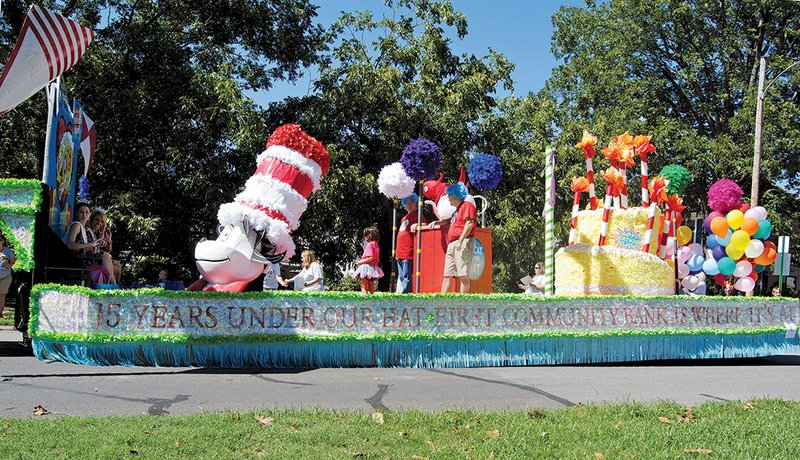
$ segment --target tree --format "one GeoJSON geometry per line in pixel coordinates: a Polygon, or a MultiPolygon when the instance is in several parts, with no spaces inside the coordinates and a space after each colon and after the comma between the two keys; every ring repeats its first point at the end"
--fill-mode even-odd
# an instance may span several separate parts
{"type": "MultiPolygon", "coordinates": [[[[97,155],[91,176],[94,204],[106,206],[115,234],[115,248],[120,251],[134,277],[155,276],[152,265],[166,265],[186,277],[193,266],[193,245],[202,237],[212,237],[219,203],[231,200],[255,167],[255,159],[273,128],[266,125],[265,118],[243,90],[268,90],[274,80],[297,78],[303,68],[315,62],[322,42],[321,28],[313,23],[316,8],[305,0],[236,0],[208,2],[108,0],[104,1],[55,3],[44,6],[63,12],[96,30],[95,40],[82,60],[64,76],[65,84],[84,105],[89,116],[95,119],[98,133],[97,155]]],[[[43,148],[45,116],[43,98],[38,95],[1,120],[0,154],[5,165],[17,165],[4,171],[19,177],[38,177],[36,160],[43,148]]],[[[2,60],[6,60],[13,46],[15,22],[1,34],[2,60]]],[[[12,2],[12,8],[4,4],[3,13],[9,21],[21,21],[22,2],[12,2]]]]}
{"type": "MultiPolygon", "coordinates": [[[[321,56],[315,95],[304,99],[285,101],[270,107],[273,119],[280,122],[295,120],[330,146],[332,167],[320,190],[313,195],[296,236],[301,246],[314,248],[325,262],[329,277],[336,279],[342,275],[337,271],[360,254],[361,232],[367,226],[378,222],[380,229],[391,229],[391,203],[377,191],[376,177],[382,167],[398,160],[405,145],[413,138],[424,137],[436,142],[443,150],[442,170],[450,181],[458,178],[458,168],[467,165],[467,153],[486,150],[486,135],[482,125],[499,108],[494,94],[499,85],[510,88],[512,65],[499,53],[488,49],[487,56],[457,55],[452,52],[450,34],[461,39],[467,32],[467,21],[448,1],[404,0],[386,3],[391,13],[379,18],[367,12],[344,13],[328,32],[329,50],[321,56]]],[[[388,269],[391,243],[389,231],[384,231],[381,240],[382,266],[388,269]]],[[[388,275],[383,282],[382,289],[387,289],[388,275]]]]}
{"type": "MultiPolygon", "coordinates": [[[[590,0],[585,7],[562,7],[554,17],[553,53],[564,63],[556,68],[547,84],[547,92],[556,102],[556,124],[562,133],[556,144],[566,153],[580,138],[583,128],[597,133],[601,143],[627,130],[651,135],[658,150],[649,165],[652,176],[668,163],[684,164],[695,176],[685,196],[691,211],[707,212],[706,191],[718,178],[729,177],[748,190],[752,166],[754,119],[759,59],[766,55],[770,64],[769,79],[800,57],[800,11],[794,2],[741,0],[725,2],[705,0],[613,0],[597,4],[590,0]]],[[[781,76],[770,91],[765,108],[765,138],[761,178],[764,201],[782,234],[797,234],[798,206],[797,196],[779,192],[780,187],[796,193],[800,190],[800,171],[796,158],[800,112],[800,77],[795,70],[781,76]]],[[[577,153],[560,167],[567,172],[563,183],[583,171],[577,153]]],[[[638,190],[635,176],[630,190],[638,190]]]]}

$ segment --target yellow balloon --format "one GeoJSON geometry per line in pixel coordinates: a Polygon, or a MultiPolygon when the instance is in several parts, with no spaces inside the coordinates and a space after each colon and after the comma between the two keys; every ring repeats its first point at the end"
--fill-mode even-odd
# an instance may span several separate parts
{"type": "Polygon", "coordinates": [[[687,226],[681,226],[677,228],[677,238],[679,246],[685,246],[688,242],[692,240],[692,233],[691,229],[687,226]]]}
{"type": "Polygon", "coordinates": [[[730,246],[733,246],[737,249],[743,251],[747,248],[750,242],[750,236],[746,231],[742,230],[736,230],[731,237],[731,241],[730,246]]]}
{"type": "Polygon", "coordinates": [[[732,210],[727,214],[726,219],[730,227],[734,230],[738,230],[741,226],[744,219],[744,214],[739,210],[732,210]]]}
{"type": "Polygon", "coordinates": [[[736,261],[740,258],[741,258],[744,253],[743,250],[741,250],[736,247],[732,244],[730,244],[725,248],[727,256],[729,257],[735,261],[736,261]]]}

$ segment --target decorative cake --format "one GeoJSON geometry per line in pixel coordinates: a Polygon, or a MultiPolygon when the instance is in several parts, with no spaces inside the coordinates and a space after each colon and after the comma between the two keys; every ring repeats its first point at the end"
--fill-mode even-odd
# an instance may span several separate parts
{"type": "Polygon", "coordinates": [[[669,253],[665,250],[674,244],[670,225],[684,208],[679,195],[667,196],[668,179],[658,176],[649,181],[647,175],[647,154],[655,152],[648,136],[632,136],[628,133],[618,136],[601,150],[612,166],[600,173],[606,184],[605,198],[602,202],[596,197],[592,159],[595,155],[596,136],[584,131],[583,140],[575,147],[582,149],[586,163],[587,177],[574,178],[571,185],[574,195],[568,246],[555,254],[555,295],[671,295],[675,293],[675,273],[672,259],[674,252],[669,253]],[[628,207],[627,168],[633,166],[635,156],[641,157],[641,207],[628,207]],[[582,192],[589,192],[589,209],[579,211],[582,192]],[[659,205],[666,205],[664,214],[659,205]]]}
{"type": "Polygon", "coordinates": [[[666,262],[655,255],[638,250],[611,246],[601,246],[580,243],[561,249],[555,254],[555,295],[672,295],[675,291],[673,268],[666,262]]]}

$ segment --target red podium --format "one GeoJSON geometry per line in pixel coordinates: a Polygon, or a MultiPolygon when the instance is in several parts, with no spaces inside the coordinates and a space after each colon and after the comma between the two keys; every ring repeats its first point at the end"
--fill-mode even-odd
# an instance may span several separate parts
{"type": "MultiPolygon", "coordinates": [[[[420,293],[433,293],[440,292],[442,284],[445,256],[447,245],[446,237],[447,229],[436,228],[432,230],[426,229],[422,231],[420,273],[420,293]]],[[[475,228],[476,243],[473,253],[472,271],[470,275],[471,280],[470,293],[492,293],[492,230],[484,228],[475,228]]],[[[455,282],[451,284],[451,292],[457,292],[459,283],[455,282]]],[[[413,276],[413,282],[416,288],[416,276],[413,276]]],[[[416,260],[414,274],[416,273],[416,260]]]]}

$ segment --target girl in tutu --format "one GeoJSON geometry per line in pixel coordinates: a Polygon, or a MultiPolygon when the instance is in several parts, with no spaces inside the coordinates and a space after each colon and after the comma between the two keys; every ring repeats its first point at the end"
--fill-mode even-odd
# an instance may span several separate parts
{"type": "Polygon", "coordinates": [[[356,261],[357,268],[353,277],[360,280],[362,294],[372,294],[375,290],[375,280],[383,277],[384,273],[378,265],[380,257],[378,244],[379,234],[377,227],[372,226],[364,229],[363,236],[365,242],[364,247],[364,251],[360,259],[356,261]]]}

